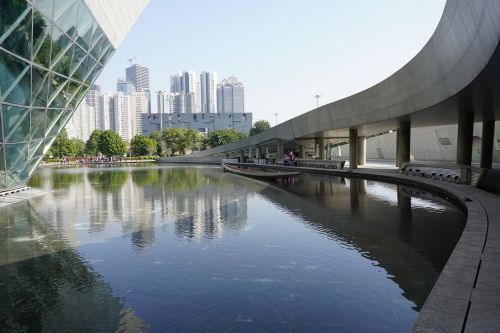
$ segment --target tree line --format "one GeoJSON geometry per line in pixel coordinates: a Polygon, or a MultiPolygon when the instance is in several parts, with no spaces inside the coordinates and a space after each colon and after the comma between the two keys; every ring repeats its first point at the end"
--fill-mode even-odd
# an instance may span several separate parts
{"type": "MultiPolygon", "coordinates": [[[[48,157],[61,158],[67,157],[71,158],[85,156],[97,156],[102,155],[107,157],[128,155],[133,156],[167,156],[184,155],[189,151],[196,151],[231,143],[248,137],[246,133],[237,132],[233,129],[217,130],[211,131],[207,135],[203,135],[196,130],[183,128],[167,128],[161,132],[152,132],[148,136],[140,134],[133,137],[129,144],[119,136],[119,134],[111,130],[96,130],[92,132],[89,138],[86,142],[82,140],[68,137],[66,129],[63,129],[55,140],[48,153],[48,157]]],[[[254,125],[249,134],[254,135],[259,133],[270,127],[269,122],[262,120],[258,120],[254,125]]]]}

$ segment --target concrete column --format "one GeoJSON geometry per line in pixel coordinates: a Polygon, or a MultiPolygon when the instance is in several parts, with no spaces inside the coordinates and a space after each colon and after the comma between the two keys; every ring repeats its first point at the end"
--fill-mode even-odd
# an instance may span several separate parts
{"type": "Polygon", "coordinates": [[[323,138],[319,138],[319,156],[320,160],[325,160],[325,139],[323,138]]]}
{"type": "Polygon", "coordinates": [[[470,166],[472,158],[473,133],[474,117],[474,112],[459,112],[458,121],[457,153],[456,163],[460,165],[465,165],[470,166]]]}
{"type": "Polygon", "coordinates": [[[411,121],[400,121],[399,126],[398,133],[397,131],[398,141],[397,146],[398,150],[397,159],[398,157],[397,164],[400,168],[404,162],[408,162],[410,159],[410,153],[411,131],[411,121]]]}
{"type": "Polygon", "coordinates": [[[495,120],[483,120],[482,130],[481,153],[481,159],[480,166],[481,168],[490,169],[492,168],[493,150],[494,140],[495,124],[495,120]]]}
{"type": "Polygon", "coordinates": [[[278,140],[277,145],[277,157],[278,159],[282,159],[284,155],[284,145],[282,141],[280,140],[278,140]]]}
{"type": "Polygon", "coordinates": [[[240,163],[244,163],[245,161],[245,152],[244,150],[240,150],[240,156],[239,161],[240,163]]]}
{"type": "Polygon", "coordinates": [[[359,136],[358,139],[358,165],[365,165],[366,163],[366,137],[364,136],[359,136]]]}
{"type": "Polygon", "coordinates": [[[299,145],[299,156],[297,157],[301,158],[304,158],[304,152],[305,150],[303,145],[299,145]]]}
{"type": "Polygon", "coordinates": [[[262,147],[258,146],[256,148],[256,159],[260,159],[261,157],[261,148],[262,147]]]}
{"type": "Polygon", "coordinates": [[[358,132],[357,128],[352,128],[350,129],[349,130],[349,168],[354,169],[358,168],[358,132]]]}

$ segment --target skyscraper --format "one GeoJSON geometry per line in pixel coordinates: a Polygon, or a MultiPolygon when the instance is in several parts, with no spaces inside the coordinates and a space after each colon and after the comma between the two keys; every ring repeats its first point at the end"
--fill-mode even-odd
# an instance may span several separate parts
{"type": "Polygon", "coordinates": [[[126,81],[122,79],[118,79],[117,82],[117,91],[122,92],[126,95],[130,95],[134,92],[136,92],[136,89],[133,83],[126,81]]]}
{"type": "Polygon", "coordinates": [[[59,133],[64,127],[105,65],[147,4],[149,0],[109,1],[104,6],[102,1],[94,0],[58,0],[30,1],[2,0],[1,4],[0,37],[0,105],[2,134],[0,140],[0,191],[25,185],[59,133]]]}
{"type": "Polygon", "coordinates": [[[136,87],[136,91],[140,91],[149,90],[150,88],[149,68],[138,64],[134,64],[127,68],[126,69],[126,81],[131,83],[136,87]]]}
{"type": "Polygon", "coordinates": [[[224,79],[221,84],[217,85],[217,112],[222,113],[245,113],[244,98],[244,87],[242,83],[238,81],[236,77],[229,77],[228,79],[224,79]]]}
{"type": "Polygon", "coordinates": [[[196,78],[196,75],[194,71],[184,71],[170,77],[170,93],[176,93],[187,96],[181,97],[184,100],[185,104],[184,112],[189,113],[195,113],[199,112],[199,84],[196,78]]]}
{"type": "Polygon", "coordinates": [[[115,129],[114,116],[114,100],[112,94],[105,93],[100,96],[100,105],[99,116],[100,122],[99,129],[103,130],[115,129]]]}
{"type": "Polygon", "coordinates": [[[200,110],[203,113],[217,113],[217,72],[202,72],[200,75],[200,95],[201,99],[200,110]]]}

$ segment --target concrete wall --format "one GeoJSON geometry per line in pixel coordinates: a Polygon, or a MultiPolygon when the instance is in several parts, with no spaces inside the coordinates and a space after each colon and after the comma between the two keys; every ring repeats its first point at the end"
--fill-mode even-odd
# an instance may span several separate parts
{"type": "MultiPolygon", "coordinates": [[[[413,128],[411,132],[411,155],[413,159],[424,161],[440,161],[455,162],[457,146],[457,125],[444,125],[442,126],[417,128],[413,128]]],[[[396,132],[394,132],[367,139],[367,159],[395,160],[396,156],[396,132]]],[[[482,123],[474,123],[473,162],[480,162],[482,127],[482,123]]],[[[497,121],[495,128],[495,139],[493,161],[495,163],[500,163],[500,121],[497,121]]],[[[341,146],[343,157],[349,157],[349,147],[348,144],[341,146]]]]}

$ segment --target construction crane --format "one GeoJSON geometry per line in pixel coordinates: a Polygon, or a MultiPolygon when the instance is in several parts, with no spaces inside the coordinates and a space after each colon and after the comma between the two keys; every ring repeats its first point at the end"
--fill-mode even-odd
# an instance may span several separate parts
{"type": "Polygon", "coordinates": [[[140,55],[141,54],[137,55],[128,59],[127,62],[127,63],[131,65],[131,64],[135,63],[135,59],[139,57],[140,55]]]}

